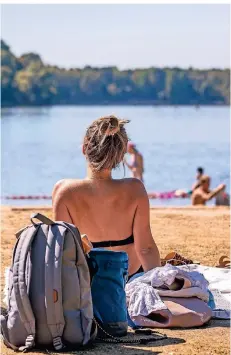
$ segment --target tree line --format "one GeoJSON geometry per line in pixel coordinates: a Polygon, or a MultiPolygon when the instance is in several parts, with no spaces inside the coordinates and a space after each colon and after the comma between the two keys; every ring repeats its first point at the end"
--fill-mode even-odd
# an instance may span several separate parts
{"type": "Polygon", "coordinates": [[[26,53],[19,57],[15,56],[5,41],[1,40],[1,99],[2,107],[21,106],[58,105],[131,104],[172,105],[230,105],[230,69],[217,69],[201,70],[193,68],[184,69],[178,68],[160,68],[152,67],[146,69],[120,70],[116,67],[109,67],[97,68],[89,66],[82,68],[76,68],[66,69],[44,64],[40,56],[34,53],[26,53]]]}

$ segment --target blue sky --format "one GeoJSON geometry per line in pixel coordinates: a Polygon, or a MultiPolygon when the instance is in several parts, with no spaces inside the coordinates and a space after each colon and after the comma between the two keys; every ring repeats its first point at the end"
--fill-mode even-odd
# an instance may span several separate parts
{"type": "Polygon", "coordinates": [[[2,5],[2,32],[1,37],[9,44],[16,55],[31,51],[40,54],[46,63],[66,67],[82,67],[86,65],[99,66],[106,66],[115,65],[122,69],[127,68],[158,66],[170,66],[207,68],[216,67],[222,68],[229,67],[230,59],[229,37],[230,30],[229,5],[112,5],[79,5],[2,5]]]}

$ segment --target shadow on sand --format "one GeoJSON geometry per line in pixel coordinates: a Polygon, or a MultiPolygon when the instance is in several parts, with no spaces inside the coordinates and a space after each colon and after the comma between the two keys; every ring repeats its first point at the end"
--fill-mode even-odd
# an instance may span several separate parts
{"type": "MultiPolygon", "coordinates": [[[[66,355],[70,354],[83,355],[91,354],[98,355],[120,355],[121,353],[124,355],[143,355],[141,354],[150,355],[156,355],[161,354],[161,351],[154,351],[153,348],[176,344],[180,344],[185,343],[185,339],[174,337],[167,337],[169,338],[154,341],[146,344],[126,344],[104,343],[96,343],[92,346],[86,349],[72,352],[65,352],[59,353],[59,355],[66,354],[66,355]]],[[[32,353],[43,354],[54,354],[51,350],[50,352],[46,351],[34,349],[32,353]]],[[[1,314],[6,316],[6,309],[1,306],[1,314]]],[[[134,335],[134,339],[138,339],[136,335],[134,335]]],[[[132,337],[133,339],[133,333],[131,333],[132,337]]],[[[140,335],[139,338],[143,338],[140,335]]],[[[158,339],[158,333],[157,336],[158,339]]]]}

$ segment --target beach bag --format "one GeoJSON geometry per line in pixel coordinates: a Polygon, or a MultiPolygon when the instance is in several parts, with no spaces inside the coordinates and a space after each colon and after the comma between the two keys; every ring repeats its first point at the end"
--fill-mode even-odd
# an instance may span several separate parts
{"type": "Polygon", "coordinates": [[[128,282],[126,290],[128,301],[128,305],[129,315],[131,320],[135,326],[141,326],[153,328],[189,328],[201,326],[207,323],[212,318],[212,312],[207,303],[209,298],[209,294],[207,290],[208,283],[204,276],[198,272],[191,273],[187,273],[185,269],[167,264],[165,266],[153,269],[128,282]],[[140,297],[136,297],[140,292],[140,297]]]}
{"type": "Polygon", "coordinates": [[[6,317],[1,316],[1,331],[5,345],[15,350],[27,351],[35,347],[39,348],[54,349],[58,351],[64,348],[75,349],[87,345],[96,338],[96,328],[93,321],[93,311],[90,287],[90,275],[86,259],[83,250],[80,233],[74,225],[63,222],[55,222],[38,213],[31,217],[32,224],[24,229],[17,233],[17,241],[13,253],[12,265],[9,272],[7,299],[8,306],[6,317]],[[42,223],[34,223],[35,217],[42,223]]]}
{"type": "Polygon", "coordinates": [[[212,316],[212,311],[210,307],[202,300],[195,297],[188,298],[170,297],[161,297],[162,300],[167,308],[162,310],[154,311],[147,316],[140,315],[132,318],[133,322],[137,325],[144,326],[152,328],[189,328],[198,327],[208,323],[212,316]]]}
{"type": "Polygon", "coordinates": [[[98,324],[98,336],[102,338],[107,337],[107,333],[115,337],[126,336],[128,327],[125,287],[128,275],[128,255],[124,252],[116,252],[104,249],[92,249],[89,254],[89,265],[91,272],[92,281],[91,282],[91,291],[92,295],[94,316],[98,324]]]}

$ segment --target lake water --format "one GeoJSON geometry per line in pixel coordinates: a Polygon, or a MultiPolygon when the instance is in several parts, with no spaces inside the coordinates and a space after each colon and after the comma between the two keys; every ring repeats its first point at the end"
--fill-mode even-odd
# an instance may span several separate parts
{"type": "MultiPolygon", "coordinates": [[[[132,121],[126,127],[131,140],[137,144],[137,148],[144,155],[145,171],[144,179],[147,191],[171,191],[179,188],[190,189],[194,179],[197,166],[205,166],[205,172],[212,177],[212,187],[222,182],[226,183],[229,191],[230,152],[229,141],[229,107],[203,107],[199,108],[189,107],[114,106],[80,107],[76,106],[63,107],[38,108],[23,108],[3,109],[1,122],[2,134],[2,196],[11,195],[51,195],[52,187],[57,180],[65,178],[85,178],[86,164],[81,152],[81,145],[85,130],[92,120],[107,114],[114,114],[132,121]]],[[[181,205],[190,204],[190,200],[178,199],[171,200],[151,200],[151,205],[181,205]]],[[[2,200],[3,204],[46,204],[50,201],[8,201],[2,200]]],[[[120,178],[124,176],[123,167],[114,173],[115,177],[120,178]]],[[[127,170],[125,176],[131,176],[127,170]]]]}

